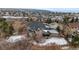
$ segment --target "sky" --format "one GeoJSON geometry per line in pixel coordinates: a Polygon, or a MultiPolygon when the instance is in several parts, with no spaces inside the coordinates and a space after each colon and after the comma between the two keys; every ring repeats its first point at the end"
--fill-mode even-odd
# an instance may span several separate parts
{"type": "Polygon", "coordinates": [[[46,10],[58,12],[75,12],[75,13],[79,12],[79,8],[46,8],[46,10]]]}
{"type": "Polygon", "coordinates": [[[79,7],[79,0],[0,0],[0,7],[4,8],[2,7],[6,8],[4,7],[11,8],[75,8],[79,7]]]}
{"type": "Polygon", "coordinates": [[[79,9],[79,0],[0,0],[0,8],[27,8],[40,9],[44,9],[54,11],[66,11],[64,12],[69,11],[74,12],[74,11],[78,12],[79,11],[78,7],[79,9]],[[55,9],[58,8],[60,9],[55,9]],[[71,9],[74,8],[76,9],[71,9]],[[62,8],[63,8],[63,9],[62,10],[62,8]]]}

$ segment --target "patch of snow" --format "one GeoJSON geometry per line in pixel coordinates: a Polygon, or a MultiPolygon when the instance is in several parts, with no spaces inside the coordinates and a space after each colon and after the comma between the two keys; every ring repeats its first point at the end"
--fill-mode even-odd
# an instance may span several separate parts
{"type": "Polygon", "coordinates": [[[25,39],[25,36],[21,35],[18,35],[14,36],[10,36],[8,40],[6,41],[12,43],[17,42],[21,40],[25,39]]]}
{"type": "Polygon", "coordinates": [[[64,46],[66,47],[62,47],[61,49],[69,49],[69,46],[64,46]]]}
{"type": "Polygon", "coordinates": [[[41,43],[38,43],[34,42],[34,44],[37,44],[42,46],[43,45],[47,45],[55,43],[55,44],[60,45],[64,45],[68,44],[66,40],[64,38],[60,38],[55,37],[48,39],[45,39],[45,42],[41,43]]]}

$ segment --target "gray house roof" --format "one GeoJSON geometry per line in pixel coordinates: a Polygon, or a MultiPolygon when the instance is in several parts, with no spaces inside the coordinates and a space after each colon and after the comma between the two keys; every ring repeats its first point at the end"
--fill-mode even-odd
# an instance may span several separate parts
{"type": "Polygon", "coordinates": [[[47,28],[46,25],[40,22],[33,21],[35,22],[30,22],[28,26],[30,27],[29,30],[29,31],[33,31],[39,29],[37,28],[43,29],[44,32],[49,32],[55,34],[53,33],[58,34],[58,31],[52,28],[47,28]]]}
{"type": "Polygon", "coordinates": [[[34,21],[35,22],[30,22],[28,26],[29,26],[31,30],[37,30],[38,28],[43,29],[45,29],[46,28],[44,24],[43,23],[34,21]]]}

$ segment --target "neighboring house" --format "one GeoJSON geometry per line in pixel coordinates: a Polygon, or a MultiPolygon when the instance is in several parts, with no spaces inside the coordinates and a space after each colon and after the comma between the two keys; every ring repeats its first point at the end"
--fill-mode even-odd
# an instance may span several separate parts
{"type": "Polygon", "coordinates": [[[57,28],[59,24],[58,25],[55,21],[54,23],[49,24],[49,27],[55,29],[57,28]]]}
{"type": "Polygon", "coordinates": [[[29,17],[23,17],[17,16],[19,17],[15,16],[17,17],[13,16],[2,16],[2,18],[6,18],[7,20],[7,18],[14,19],[12,18],[17,19],[27,18],[29,17]]]}
{"type": "Polygon", "coordinates": [[[50,19],[53,21],[58,21],[63,22],[63,16],[55,16],[50,19]]]}
{"type": "Polygon", "coordinates": [[[37,21],[38,18],[36,17],[31,17],[32,19],[32,21],[37,21]]]}
{"type": "Polygon", "coordinates": [[[8,21],[17,20],[24,20],[28,19],[28,17],[24,17],[18,16],[3,16],[0,18],[5,18],[7,22],[8,21]]]}

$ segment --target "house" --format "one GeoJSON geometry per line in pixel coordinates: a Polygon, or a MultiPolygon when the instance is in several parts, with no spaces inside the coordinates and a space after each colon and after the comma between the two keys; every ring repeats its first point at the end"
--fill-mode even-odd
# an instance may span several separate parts
{"type": "Polygon", "coordinates": [[[50,24],[49,23],[49,27],[55,29],[59,26],[59,24],[55,22],[50,24]]]}
{"type": "Polygon", "coordinates": [[[29,17],[23,17],[17,16],[19,17],[11,16],[2,16],[2,18],[6,18],[7,20],[7,18],[16,19],[28,18],[29,17]]]}
{"type": "Polygon", "coordinates": [[[17,20],[27,20],[28,18],[29,17],[25,17],[17,16],[1,16],[1,18],[5,18],[7,22],[8,21],[17,20]]]}
{"type": "Polygon", "coordinates": [[[43,34],[49,36],[49,34],[52,34],[52,36],[58,36],[60,34],[56,31],[58,30],[56,30],[52,28],[51,28],[45,24],[44,24],[40,22],[31,22],[29,25],[29,29],[27,30],[32,31],[37,31],[39,29],[43,31],[43,34]]]}
{"type": "Polygon", "coordinates": [[[63,16],[55,16],[51,18],[52,21],[56,21],[63,22],[63,16]]]}

